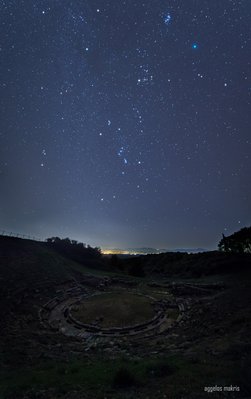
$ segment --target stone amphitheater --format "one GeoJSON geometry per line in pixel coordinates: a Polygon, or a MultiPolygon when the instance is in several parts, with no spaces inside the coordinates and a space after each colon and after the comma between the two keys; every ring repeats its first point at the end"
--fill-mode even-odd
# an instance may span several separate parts
{"type": "Polygon", "coordinates": [[[85,344],[90,345],[90,342],[102,342],[103,346],[108,345],[112,341],[118,342],[122,340],[128,342],[138,340],[143,341],[169,334],[174,327],[188,317],[187,313],[196,299],[187,296],[187,292],[203,295],[205,295],[210,291],[212,287],[201,287],[189,285],[170,285],[167,291],[162,290],[168,286],[153,285],[149,284],[151,295],[142,292],[136,281],[129,281],[114,279],[102,278],[87,278],[80,284],[75,283],[72,287],[58,291],[57,296],[45,303],[39,311],[39,315],[41,323],[44,327],[81,341],[85,344]],[[116,304],[116,299],[122,293],[126,293],[134,296],[134,298],[140,297],[145,299],[151,305],[153,316],[143,321],[125,325],[117,325],[116,321],[113,325],[105,326],[102,318],[85,321],[83,316],[80,320],[76,311],[83,306],[87,306],[90,301],[101,300],[112,294],[116,304]],[[182,289],[186,294],[182,298],[182,289]],[[170,295],[171,291],[177,295],[170,295]],[[163,289],[158,292],[158,287],[163,289]],[[172,315],[170,318],[170,311],[172,315]]]}

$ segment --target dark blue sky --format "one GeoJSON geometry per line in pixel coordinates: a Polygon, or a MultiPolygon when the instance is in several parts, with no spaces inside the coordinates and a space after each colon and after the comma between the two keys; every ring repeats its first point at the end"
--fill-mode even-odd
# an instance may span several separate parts
{"type": "Polygon", "coordinates": [[[251,205],[250,165],[251,27],[251,0],[144,0],[101,0],[7,0],[0,2],[1,34],[1,64],[0,77],[1,99],[0,160],[0,228],[45,237],[55,235],[66,236],[104,247],[152,246],[166,248],[199,246],[209,248],[215,247],[223,232],[227,235],[250,223],[251,205]]]}

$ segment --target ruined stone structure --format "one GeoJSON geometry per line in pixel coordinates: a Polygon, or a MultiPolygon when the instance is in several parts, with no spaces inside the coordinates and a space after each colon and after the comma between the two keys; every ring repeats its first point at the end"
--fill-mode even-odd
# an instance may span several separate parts
{"type": "Polygon", "coordinates": [[[57,296],[46,303],[39,311],[40,321],[44,328],[49,328],[56,332],[60,332],[66,336],[73,337],[89,345],[90,341],[96,342],[101,340],[104,345],[114,342],[146,340],[170,334],[170,330],[179,323],[186,323],[189,318],[189,312],[194,303],[200,300],[195,297],[206,295],[211,291],[219,290],[222,287],[196,285],[194,284],[170,284],[166,285],[150,284],[154,291],[151,291],[151,296],[141,292],[138,286],[131,281],[128,287],[121,283],[117,279],[113,280],[108,278],[95,278],[89,277],[83,278],[80,283],[65,289],[57,291],[57,296]],[[136,323],[129,325],[105,327],[99,323],[96,319],[91,322],[80,321],[74,312],[89,299],[94,299],[100,295],[113,294],[120,294],[124,292],[144,297],[148,299],[155,315],[144,322],[136,323]],[[162,291],[158,291],[161,287],[162,291]],[[171,312],[172,316],[168,316],[171,312]]]}

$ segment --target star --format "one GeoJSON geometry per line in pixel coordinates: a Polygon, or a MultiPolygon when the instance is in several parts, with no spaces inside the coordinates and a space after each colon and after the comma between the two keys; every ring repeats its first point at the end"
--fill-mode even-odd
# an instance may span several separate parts
{"type": "Polygon", "coordinates": [[[156,1],[62,1],[58,0],[26,1],[3,1],[5,23],[1,26],[4,45],[0,46],[3,63],[0,86],[2,90],[2,112],[0,133],[1,149],[0,176],[4,175],[2,190],[6,195],[2,225],[8,225],[19,230],[39,231],[40,237],[51,234],[50,230],[81,239],[92,237],[94,245],[102,245],[107,224],[118,245],[127,246],[133,237],[128,232],[134,230],[135,245],[162,245],[175,248],[181,243],[212,248],[225,225],[229,231],[235,226],[240,227],[249,219],[250,189],[248,172],[250,168],[250,111],[251,90],[248,72],[249,16],[244,7],[233,7],[242,1],[230,0],[217,1],[217,7],[208,7],[208,1],[197,2],[199,7],[192,7],[188,0],[156,1]],[[11,191],[20,194],[22,208],[31,203],[37,206],[37,219],[13,221],[21,206],[10,198],[11,191]],[[207,225],[202,234],[193,234],[194,219],[200,226],[207,225]],[[211,200],[210,218],[204,220],[204,210],[211,200]],[[141,221],[149,217],[149,229],[144,233],[141,221]],[[225,203],[224,214],[218,214],[218,207],[225,203]],[[184,216],[182,238],[180,234],[180,221],[184,216]],[[128,231],[123,231],[123,223],[127,217],[128,231]],[[43,191],[49,194],[40,199],[36,197],[43,191]],[[188,208],[190,215],[182,215],[183,210],[188,208]],[[13,189],[9,190],[8,181],[13,183],[13,189]],[[96,224],[95,233],[93,227],[94,219],[96,224]],[[22,26],[22,34],[17,34],[22,26]]]}
{"type": "Polygon", "coordinates": [[[167,25],[169,25],[171,21],[171,17],[170,13],[166,13],[168,14],[164,15],[164,23],[167,25]]]}

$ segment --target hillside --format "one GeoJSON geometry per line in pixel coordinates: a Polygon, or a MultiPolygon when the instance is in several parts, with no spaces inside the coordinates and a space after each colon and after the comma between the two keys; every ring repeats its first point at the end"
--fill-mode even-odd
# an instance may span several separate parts
{"type": "Polygon", "coordinates": [[[0,249],[1,281],[8,280],[8,286],[4,285],[1,288],[1,293],[4,297],[7,289],[7,295],[12,295],[16,290],[31,289],[45,286],[47,288],[55,282],[57,284],[69,278],[72,271],[71,267],[72,265],[57,253],[46,247],[41,243],[33,241],[1,236],[0,239],[0,249]]]}
{"type": "Polygon", "coordinates": [[[215,251],[192,254],[192,253],[171,252],[167,253],[143,255],[143,256],[125,258],[121,265],[120,264],[122,270],[130,271],[132,268],[141,269],[144,275],[158,278],[172,277],[191,278],[195,278],[204,276],[233,274],[240,271],[250,270],[251,260],[251,254],[234,254],[215,251]]]}
{"type": "Polygon", "coordinates": [[[218,253],[199,254],[188,257],[184,254],[171,262],[172,254],[154,255],[125,261],[143,262],[146,274],[143,278],[105,272],[107,261],[103,264],[101,259],[92,269],[62,256],[43,243],[0,236],[1,341],[0,348],[1,369],[0,378],[0,399],[47,399],[146,398],[194,399],[208,397],[205,387],[227,387],[232,392],[214,392],[214,398],[228,397],[233,398],[251,398],[250,380],[251,352],[250,332],[251,322],[250,257],[237,256],[230,258],[218,253]],[[197,274],[192,271],[199,269],[203,272],[197,274]]]}

